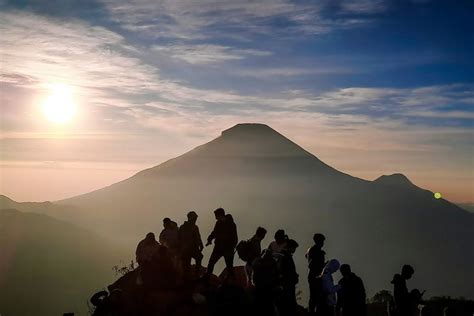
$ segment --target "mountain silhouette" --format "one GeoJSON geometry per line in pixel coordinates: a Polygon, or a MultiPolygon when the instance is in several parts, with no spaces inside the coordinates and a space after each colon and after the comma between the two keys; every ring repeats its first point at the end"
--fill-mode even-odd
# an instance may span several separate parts
{"type": "MultiPolygon", "coordinates": [[[[391,278],[405,262],[411,264],[417,269],[411,284],[427,291],[428,295],[445,295],[473,297],[474,285],[466,280],[474,279],[474,254],[472,240],[474,228],[474,215],[443,199],[436,200],[431,192],[418,187],[402,174],[385,175],[374,181],[363,180],[336,170],[268,126],[261,124],[239,124],[222,132],[221,136],[178,157],[140,172],[128,179],[96,191],[53,203],[47,213],[120,241],[132,251],[138,241],[149,231],[160,232],[162,217],[168,217],[183,223],[187,210],[197,210],[202,234],[207,235],[214,222],[212,210],[220,206],[231,212],[238,226],[240,239],[250,238],[257,226],[266,227],[270,232],[263,244],[268,244],[275,230],[283,227],[290,237],[296,239],[301,246],[294,256],[301,279],[300,287],[306,294],[305,275],[307,270],[303,252],[312,244],[312,234],[319,231],[327,236],[326,247],[328,258],[337,258],[350,264],[365,281],[369,293],[389,287],[391,278]]],[[[34,206],[28,205],[30,211],[35,211],[34,206]]]]}
{"type": "MultiPolygon", "coordinates": [[[[87,304],[90,294],[109,284],[115,278],[111,267],[131,256],[120,247],[104,240],[95,234],[73,225],[41,214],[25,213],[10,209],[0,210],[0,312],[5,315],[60,315],[68,311],[85,314],[87,310],[87,304]]],[[[2,203],[7,200],[2,197],[2,203]]]]}

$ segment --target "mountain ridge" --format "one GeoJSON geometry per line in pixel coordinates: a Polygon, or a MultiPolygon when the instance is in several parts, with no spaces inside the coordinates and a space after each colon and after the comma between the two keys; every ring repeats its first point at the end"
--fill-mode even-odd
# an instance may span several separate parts
{"type": "Polygon", "coordinates": [[[101,238],[96,234],[70,223],[42,214],[27,212],[23,212],[13,209],[1,209],[0,214],[0,248],[2,252],[0,259],[0,313],[7,315],[45,315],[62,314],[68,311],[74,312],[79,315],[86,314],[87,310],[87,302],[91,292],[95,292],[105,286],[114,279],[112,267],[131,257],[123,248],[101,238]]]}

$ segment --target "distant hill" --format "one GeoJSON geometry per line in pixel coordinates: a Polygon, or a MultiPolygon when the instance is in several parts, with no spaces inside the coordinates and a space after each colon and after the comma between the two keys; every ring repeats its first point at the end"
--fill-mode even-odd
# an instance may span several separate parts
{"type": "Polygon", "coordinates": [[[117,246],[90,232],[70,224],[44,215],[20,212],[12,209],[0,210],[0,315],[61,315],[65,312],[74,312],[78,315],[86,315],[87,309],[87,302],[91,294],[107,285],[115,278],[112,267],[130,256],[117,246]]]}
{"type": "Polygon", "coordinates": [[[418,187],[402,174],[385,175],[374,181],[363,180],[343,173],[331,167],[266,125],[258,124],[239,124],[223,132],[221,136],[178,157],[152,168],[140,172],[126,180],[93,192],[53,203],[50,214],[122,241],[132,251],[137,241],[149,231],[160,232],[162,218],[168,216],[182,223],[188,210],[193,209],[199,213],[199,223],[204,239],[214,223],[212,211],[220,205],[232,213],[238,226],[240,239],[249,238],[259,224],[270,231],[264,245],[269,243],[275,230],[282,227],[301,244],[295,255],[301,282],[300,287],[305,291],[306,267],[304,252],[312,243],[312,233],[321,232],[327,236],[326,249],[329,258],[337,258],[352,265],[354,270],[364,278],[370,296],[374,291],[390,287],[390,280],[405,262],[415,266],[416,274],[410,285],[427,290],[427,296],[444,295],[474,297],[474,284],[466,281],[474,279],[474,248],[473,243],[474,215],[443,199],[436,200],[431,192],[418,187]]]}

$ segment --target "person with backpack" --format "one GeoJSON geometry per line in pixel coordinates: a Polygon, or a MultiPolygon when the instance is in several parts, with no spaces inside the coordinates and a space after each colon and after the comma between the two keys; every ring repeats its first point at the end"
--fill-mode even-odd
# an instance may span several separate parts
{"type": "Polygon", "coordinates": [[[322,292],[322,286],[320,277],[323,271],[325,264],[325,251],[321,249],[324,246],[325,236],[319,233],[315,233],[313,237],[314,245],[310,248],[308,250],[305,256],[308,262],[309,273],[308,274],[308,281],[310,293],[309,303],[308,306],[310,315],[314,315],[320,305],[324,304],[324,296],[322,292]]]}
{"type": "Polygon", "coordinates": [[[211,245],[214,239],[214,248],[210,257],[207,269],[207,278],[212,274],[215,265],[221,257],[224,257],[228,273],[228,276],[234,277],[233,267],[234,251],[238,241],[237,229],[232,216],[230,214],[226,214],[224,208],[219,208],[214,211],[216,223],[212,232],[208,237],[206,246],[211,245]]]}
{"type": "Polygon", "coordinates": [[[247,278],[247,285],[249,288],[252,284],[252,280],[253,270],[252,265],[254,260],[260,256],[262,251],[261,248],[261,241],[265,238],[267,231],[264,227],[258,227],[254,236],[248,240],[240,241],[236,248],[237,253],[240,259],[246,262],[245,266],[245,270],[247,278]]]}
{"type": "Polygon", "coordinates": [[[337,294],[337,303],[338,315],[343,316],[366,316],[366,294],[364,285],[362,279],[352,272],[350,265],[344,264],[340,266],[340,271],[343,277],[339,282],[340,288],[337,294]]]}
{"type": "Polygon", "coordinates": [[[179,228],[178,232],[180,249],[181,261],[183,272],[185,277],[188,277],[189,275],[191,264],[191,260],[194,259],[196,266],[196,273],[199,273],[201,267],[201,263],[203,258],[202,252],[203,248],[203,244],[200,233],[199,228],[196,224],[198,216],[195,211],[190,211],[187,215],[188,220],[183,223],[179,228]]]}
{"type": "Polygon", "coordinates": [[[393,285],[394,301],[394,305],[395,303],[393,314],[396,316],[407,316],[412,314],[411,306],[412,306],[410,293],[409,292],[406,283],[407,280],[411,279],[414,273],[414,268],[409,265],[404,265],[402,268],[401,274],[395,274],[391,282],[393,285]]]}
{"type": "Polygon", "coordinates": [[[280,276],[280,282],[282,290],[277,306],[279,311],[279,316],[291,316],[295,315],[297,310],[296,291],[296,285],[300,279],[296,269],[295,263],[293,259],[293,255],[299,245],[296,241],[289,239],[286,244],[286,247],[282,251],[282,255],[277,263],[280,276]]]}

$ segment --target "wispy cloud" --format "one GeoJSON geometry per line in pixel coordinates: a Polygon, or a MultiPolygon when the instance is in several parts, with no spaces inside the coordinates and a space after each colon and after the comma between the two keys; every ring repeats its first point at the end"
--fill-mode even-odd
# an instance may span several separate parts
{"type": "Polygon", "coordinates": [[[247,56],[256,56],[263,57],[271,55],[271,52],[252,49],[237,49],[226,46],[207,44],[186,45],[183,44],[179,45],[174,45],[160,46],[156,45],[152,47],[152,50],[158,52],[165,54],[171,57],[185,61],[190,64],[212,64],[229,61],[243,59],[247,56]]]}
{"type": "Polygon", "coordinates": [[[120,1],[104,0],[103,2],[111,13],[113,19],[129,30],[140,32],[143,35],[151,37],[162,37],[186,39],[202,39],[217,36],[216,30],[226,30],[227,36],[238,38],[239,33],[245,30],[247,35],[256,34],[269,34],[279,32],[295,35],[310,35],[327,33],[334,29],[342,28],[370,21],[365,18],[369,14],[382,12],[386,1],[343,1],[339,4],[330,6],[333,10],[352,13],[350,17],[341,16],[337,18],[325,16],[324,12],[328,6],[326,2],[316,2],[296,3],[292,1],[280,0],[248,1],[244,0],[226,1],[218,1],[206,0],[197,2],[188,0],[168,0],[156,1],[146,0],[120,1]],[[279,27],[274,22],[283,20],[287,22],[285,27],[279,27]],[[356,14],[363,14],[362,18],[355,18],[356,14]]]}
{"type": "Polygon", "coordinates": [[[305,68],[301,67],[277,67],[267,68],[245,69],[240,69],[233,72],[235,75],[245,77],[251,77],[266,80],[273,80],[278,79],[282,77],[297,77],[313,75],[320,75],[343,74],[348,74],[354,71],[350,68],[345,67],[329,66],[314,66],[305,68]]]}

